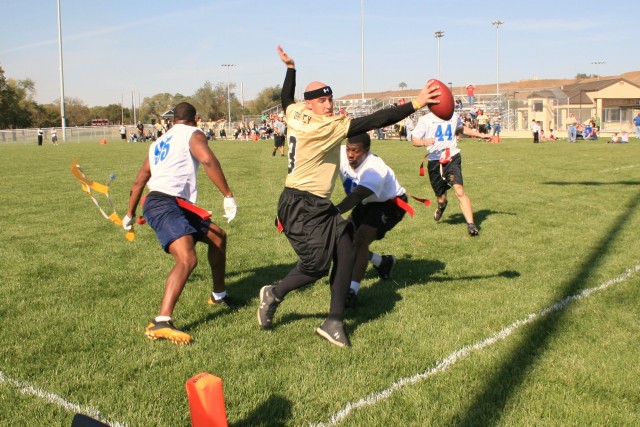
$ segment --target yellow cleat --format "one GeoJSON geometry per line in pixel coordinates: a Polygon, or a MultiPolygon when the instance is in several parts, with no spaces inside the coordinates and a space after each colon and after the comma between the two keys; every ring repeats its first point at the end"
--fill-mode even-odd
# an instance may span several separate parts
{"type": "Polygon", "coordinates": [[[151,339],[165,339],[180,344],[188,344],[192,340],[191,336],[175,328],[172,321],[163,321],[159,322],[152,322],[145,328],[145,335],[151,339]]]}

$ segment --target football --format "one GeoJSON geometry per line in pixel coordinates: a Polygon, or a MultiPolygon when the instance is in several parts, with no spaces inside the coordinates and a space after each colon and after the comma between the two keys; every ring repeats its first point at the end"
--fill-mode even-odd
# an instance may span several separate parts
{"type": "Polygon", "coordinates": [[[432,85],[434,84],[439,86],[441,95],[435,98],[435,99],[440,101],[440,103],[431,105],[428,106],[429,110],[435,114],[439,118],[443,120],[450,120],[453,115],[455,106],[454,98],[452,93],[448,86],[439,80],[433,79],[432,85]]]}

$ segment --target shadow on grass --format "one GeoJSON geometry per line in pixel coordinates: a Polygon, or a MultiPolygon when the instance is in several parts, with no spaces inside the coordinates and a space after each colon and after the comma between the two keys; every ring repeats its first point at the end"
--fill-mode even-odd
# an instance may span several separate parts
{"type": "MultiPolygon", "coordinates": [[[[358,294],[357,308],[346,311],[346,318],[349,325],[349,330],[354,331],[361,324],[365,324],[390,313],[402,297],[398,291],[409,286],[476,280],[501,277],[506,278],[515,278],[521,275],[516,271],[504,271],[493,274],[485,275],[459,276],[454,277],[436,276],[437,273],[445,270],[445,263],[435,260],[421,260],[399,259],[394,269],[394,278],[390,280],[382,280],[370,287],[361,288],[358,294]]],[[[369,269],[368,274],[373,270],[369,269]]]]}
{"type": "MultiPolygon", "coordinates": [[[[476,226],[480,227],[480,226],[489,216],[498,214],[501,215],[510,215],[514,216],[517,214],[508,212],[500,211],[495,211],[488,209],[476,211],[473,215],[476,226]]],[[[449,216],[448,217],[446,211],[440,222],[451,224],[466,224],[466,221],[462,213],[455,213],[449,216]]]]}
{"type": "MultiPolygon", "coordinates": [[[[562,328],[566,309],[545,317],[534,323],[524,337],[524,345],[514,350],[505,360],[502,365],[490,370],[497,373],[487,379],[483,389],[472,399],[468,408],[465,413],[455,416],[447,425],[474,426],[480,425],[487,426],[500,424],[500,417],[511,396],[519,389],[527,374],[547,347],[550,338],[562,328]]],[[[603,238],[573,277],[564,286],[560,286],[557,294],[552,297],[551,304],[578,293],[592,273],[597,270],[609,247],[618,237],[631,215],[640,206],[640,192],[632,197],[624,210],[610,228],[603,233],[603,238]]]]}
{"type": "Polygon", "coordinates": [[[258,426],[279,427],[289,425],[288,423],[291,417],[292,409],[292,405],[291,401],[280,395],[272,395],[264,402],[255,408],[252,413],[248,414],[245,418],[234,423],[228,424],[232,427],[251,427],[258,426]]]}
{"type": "Polygon", "coordinates": [[[548,185],[566,186],[573,185],[593,186],[616,185],[630,185],[628,186],[640,185],[640,181],[621,181],[609,182],[587,181],[566,182],[556,181],[550,181],[548,182],[543,182],[543,184],[548,185]]]}

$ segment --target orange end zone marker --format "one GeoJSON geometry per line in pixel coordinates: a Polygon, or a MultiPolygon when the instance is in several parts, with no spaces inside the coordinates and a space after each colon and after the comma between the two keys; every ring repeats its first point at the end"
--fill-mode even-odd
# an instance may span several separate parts
{"type": "Polygon", "coordinates": [[[204,372],[193,377],[185,382],[191,417],[192,427],[228,427],[228,425],[221,378],[215,376],[211,374],[204,372]]]}

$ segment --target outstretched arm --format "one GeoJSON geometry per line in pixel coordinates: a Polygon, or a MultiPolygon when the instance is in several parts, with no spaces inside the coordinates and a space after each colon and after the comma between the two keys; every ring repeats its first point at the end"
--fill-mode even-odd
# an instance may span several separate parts
{"type": "Polygon", "coordinates": [[[440,89],[438,85],[432,85],[433,80],[429,80],[415,99],[410,103],[395,107],[378,111],[370,115],[359,118],[353,119],[350,125],[347,137],[353,136],[374,129],[394,124],[418,110],[428,105],[437,104],[441,101],[433,99],[441,95],[440,89]]]}
{"type": "Polygon", "coordinates": [[[283,63],[287,66],[287,70],[281,93],[281,99],[282,107],[285,112],[287,107],[295,102],[294,95],[295,97],[295,89],[296,81],[295,79],[296,73],[294,60],[285,52],[279,44],[277,47],[277,51],[283,63]]]}

